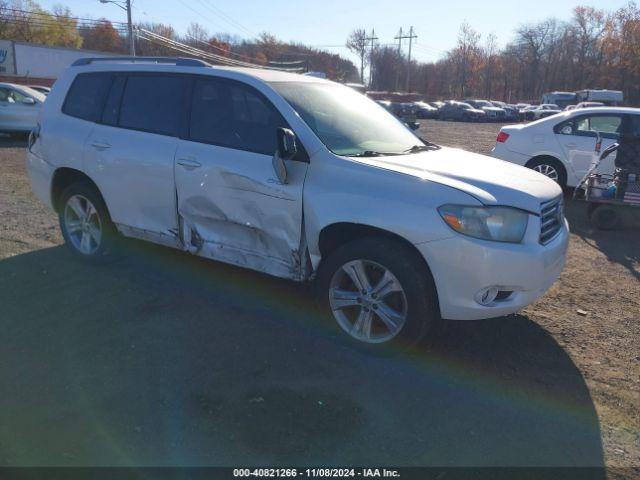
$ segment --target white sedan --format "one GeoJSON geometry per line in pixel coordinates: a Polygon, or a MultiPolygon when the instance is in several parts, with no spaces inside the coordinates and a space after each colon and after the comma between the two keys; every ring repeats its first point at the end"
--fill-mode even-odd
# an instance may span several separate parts
{"type": "Polygon", "coordinates": [[[26,133],[31,131],[36,125],[40,110],[46,98],[44,94],[26,86],[19,85],[8,83],[0,83],[0,132],[7,133],[26,133]]]}
{"type": "MultiPolygon", "coordinates": [[[[640,109],[619,107],[597,107],[566,111],[525,125],[513,125],[503,127],[498,134],[495,147],[491,152],[491,156],[531,168],[553,179],[562,186],[575,187],[587,172],[594,158],[597,132],[602,136],[601,151],[618,140],[625,116],[640,116],[640,109]]],[[[604,159],[599,168],[599,172],[613,174],[615,154],[604,159]]]]}

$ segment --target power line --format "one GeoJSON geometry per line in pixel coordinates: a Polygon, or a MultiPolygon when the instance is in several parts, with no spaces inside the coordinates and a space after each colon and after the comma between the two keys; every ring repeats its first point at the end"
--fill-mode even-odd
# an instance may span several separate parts
{"type": "Polygon", "coordinates": [[[217,24],[217,22],[213,20],[206,15],[205,15],[201,12],[195,9],[190,5],[182,0],[178,0],[183,6],[187,8],[193,12],[199,17],[214,24],[217,24]]]}
{"type": "Polygon", "coordinates": [[[145,40],[157,43],[180,52],[189,54],[193,56],[208,59],[226,65],[241,67],[257,68],[277,70],[292,72],[300,72],[302,68],[281,68],[251,63],[237,60],[208,52],[174,40],[155,33],[145,29],[137,28],[139,37],[145,40]]]}
{"type": "MultiPolygon", "coordinates": [[[[239,58],[241,60],[239,61],[259,63],[258,59],[243,54],[232,52],[230,49],[226,50],[222,48],[197,38],[192,35],[186,34],[186,36],[194,41],[207,46],[208,47],[213,48],[225,54],[231,55],[239,58]]],[[[305,62],[301,61],[269,61],[270,64],[285,65],[298,64],[298,65],[305,62]]]]}
{"type": "Polygon", "coordinates": [[[214,5],[209,3],[204,0],[198,0],[203,6],[220,18],[228,24],[244,33],[254,37],[258,37],[255,33],[228,15],[220,9],[214,5]]]}
{"type": "MultiPolygon", "coordinates": [[[[98,24],[108,22],[112,24],[117,24],[126,25],[126,22],[114,22],[104,19],[92,19],[72,16],[62,15],[57,15],[53,13],[15,9],[6,7],[4,8],[0,8],[0,11],[7,11],[29,15],[35,15],[43,17],[47,19],[54,20],[58,20],[63,19],[83,22],[94,23],[98,24]]],[[[22,20],[15,17],[13,18],[17,20],[22,20]]],[[[35,20],[40,20],[36,18],[35,20]]]]}

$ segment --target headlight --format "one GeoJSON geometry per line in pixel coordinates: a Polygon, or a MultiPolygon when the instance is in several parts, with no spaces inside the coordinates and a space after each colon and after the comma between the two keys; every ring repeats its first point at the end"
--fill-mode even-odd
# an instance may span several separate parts
{"type": "Polygon", "coordinates": [[[447,204],[438,208],[439,213],[447,224],[454,230],[465,235],[481,239],[504,242],[519,243],[524,236],[528,221],[528,213],[514,208],[497,206],[479,207],[447,204]]]}

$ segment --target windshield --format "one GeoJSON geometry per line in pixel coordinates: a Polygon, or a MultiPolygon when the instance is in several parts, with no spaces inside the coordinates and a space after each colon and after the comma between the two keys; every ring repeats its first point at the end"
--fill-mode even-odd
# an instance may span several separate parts
{"type": "Polygon", "coordinates": [[[20,87],[16,87],[16,90],[41,102],[45,102],[46,96],[42,93],[32,88],[25,86],[18,86],[20,87]]]}
{"type": "Polygon", "coordinates": [[[369,152],[373,154],[396,154],[403,153],[418,145],[424,145],[423,141],[415,135],[411,131],[384,108],[365,96],[339,84],[325,83],[289,82],[275,82],[270,84],[294,109],[325,145],[335,154],[347,156],[359,155],[364,156],[369,152]]]}
{"type": "Polygon", "coordinates": [[[464,109],[473,109],[475,108],[471,105],[467,103],[466,103],[461,102],[457,104],[462,107],[464,109]]]}

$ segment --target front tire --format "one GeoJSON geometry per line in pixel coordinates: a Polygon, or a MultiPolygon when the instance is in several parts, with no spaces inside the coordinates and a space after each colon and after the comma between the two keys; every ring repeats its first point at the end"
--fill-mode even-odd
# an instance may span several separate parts
{"type": "Polygon", "coordinates": [[[349,339],[358,346],[376,350],[381,350],[389,346],[410,347],[421,341],[440,321],[436,291],[430,272],[419,254],[401,242],[389,239],[369,237],[353,241],[338,248],[321,264],[317,279],[317,294],[319,304],[333,320],[339,331],[347,334],[349,339]]]}
{"type": "Polygon", "coordinates": [[[96,263],[107,261],[114,258],[115,245],[117,234],[116,228],[111,221],[108,211],[101,196],[94,187],[84,182],[79,182],[71,185],[62,192],[58,204],[58,214],[61,231],[67,246],[76,256],[84,260],[96,263]]]}

